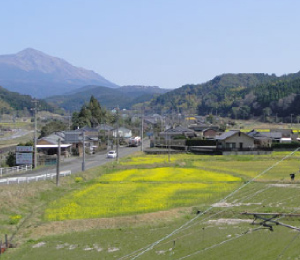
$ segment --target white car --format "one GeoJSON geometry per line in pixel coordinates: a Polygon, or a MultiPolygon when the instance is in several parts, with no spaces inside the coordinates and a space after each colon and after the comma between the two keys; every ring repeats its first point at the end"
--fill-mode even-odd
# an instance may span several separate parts
{"type": "Polygon", "coordinates": [[[107,158],[116,158],[117,156],[117,155],[116,151],[112,150],[107,153],[107,158]]]}

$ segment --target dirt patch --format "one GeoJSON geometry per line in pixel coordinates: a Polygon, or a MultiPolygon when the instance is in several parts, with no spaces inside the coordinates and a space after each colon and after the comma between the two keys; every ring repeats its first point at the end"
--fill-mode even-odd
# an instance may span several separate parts
{"type": "Polygon", "coordinates": [[[260,205],[263,203],[230,203],[223,202],[219,203],[216,203],[211,206],[214,207],[231,207],[246,206],[256,205],[260,205]]]}
{"type": "Polygon", "coordinates": [[[39,248],[47,244],[44,242],[40,242],[32,246],[32,248],[39,248]]]}
{"type": "Polygon", "coordinates": [[[268,186],[274,187],[289,188],[300,188],[300,186],[296,184],[269,184],[268,186]]]}
{"type": "Polygon", "coordinates": [[[151,224],[156,225],[161,222],[169,221],[173,221],[174,219],[179,218],[191,212],[191,208],[180,208],[178,209],[172,209],[168,211],[163,211],[145,214],[136,215],[132,216],[121,217],[107,218],[89,219],[73,220],[63,221],[47,222],[35,227],[31,232],[31,236],[33,239],[37,239],[46,235],[53,235],[64,234],[72,232],[78,232],[85,231],[93,229],[108,229],[113,228],[132,227],[136,227],[141,226],[146,224],[151,226],[151,224]]]}
{"type": "Polygon", "coordinates": [[[212,220],[207,221],[207,224],[224,225],[222,224],[234,225],[242,223],[251,223],[254,221],[250,219],[224,219],[220,218],[222,219],[212,220]]]}

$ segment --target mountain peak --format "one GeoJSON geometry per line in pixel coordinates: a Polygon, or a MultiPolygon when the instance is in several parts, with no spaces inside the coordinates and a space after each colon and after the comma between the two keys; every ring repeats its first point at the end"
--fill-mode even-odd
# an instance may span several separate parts
{"type": "Polygon", "coordinates": [[[49,58],[52,56],[47,55],[44,53],[40,51],[36,50],[32,48],[27,48],[21,51],[14,55],[17,57],[24,58],[28,58],[33,57],[31,58],[45,57],[49,58]]]}
{"type": "Polygon", "coordinates": [[[90,70],[76,67],[62,59],[48,55],[32,48],[27,48],[17,53],[9,55],[0,55],[0,84],[10,90],[19,92],[23,94],[29,94],[38,97],[43,97],[55,94],[61,94],[74,89],[88,85],[96,85],[110,87],[114,88],[118,86],[102,77],[102,76],[90,70]],[[21,85],[27,84],[26,88],[21,85]]]}
{"type": "Polygon", "coordinates": [[[27,48],[17,53],[18,56],[18,54],[29,53],[27,54],[32,53],[42,53],[42,52],[35,49],[28,47],[30,48],[27,48]]]}

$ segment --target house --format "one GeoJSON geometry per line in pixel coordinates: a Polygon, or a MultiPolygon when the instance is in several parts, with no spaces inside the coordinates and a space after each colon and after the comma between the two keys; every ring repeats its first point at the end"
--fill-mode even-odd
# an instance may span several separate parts
{"type": "Polygon", "coordinates": [[[56,164],[58,149],[60,146],[61,156],[64,157],[69,157],[71,153],[71,144],[67,143],[65,143],[64,137],[64,133],[62,132],[57,132],[45,137],[41,138],[37,140],[37,144],[36,146],[38,153],[38,157],[37,157],[39,166],[40,165],[49,165],[56,164]],[[59,145],[59,141],[60,139],[60,143],[59,145]]]}
{"type": "Polygon", "coordinates": [[[219,130],[219,126],[215,125],[201,124],[196,124],[198,125],[193,125],[189,126],[189,129],[191,129],[197,132],[201,132],[206,129],[213,129],[217,131],[219,130]]]}
{"type": "Polygon", "coordinates": [[[219,136],[216,137],[216,141],[217,141],[216,145],[218,150],[242,151],[245,150],[253,150],[255,147],[254,142],[254,138],[238,130],[230,130],[232,131],[225,132],[219,136]]]}
{"type": "Polygon", "coordinates": [[[295,134],[292,129],[270,129],[270,133],[281,133],[282,135],[280,142],[286,142],[297,141],[298,135],[299,134],[295,134]]]}
{"type": "Polygon", "coordinates": [[[98,130],[93,128],[87,127],[82,127],[84,128],[74,130],[72,131],[64,131],[65,138],[65,142],[72,144],[72,153],[78,154],[80,157],[83,153],[83,148],[82,150],[83,144],[83,137],[84,135],[85,148],[92,152],[98,148],[99,146],[98,130]]]}
{"type": "Polygon", "coordinates": [[[115,129],[112,131],[113,137],[117,137],[118,134],[118,137],[127,139],[132,137],[132,132],[131,130],[124,127],[120,127],[116,129],[115,129]]]}
{"type": "Polygon", "coordinates": [[[247,133],[248,135],[249,136],[254,138],[254,141],[255,145],[257,148],[270,147],[272,146],[272,143],[276,143],[280,142],[281,138],[282,138],[282,134],[278,132],[259,132],[255,130],[250,131],[252,132],[247,133]]]}
{"type": "Polygon", "coordinates": [[[202,132],[202,137],[206,139],[215,139],[218,134],[218,131],[216,129],[212,128],[206,128],[208,129],[204,129],[202,132]]]}
{"type": "Polygon", "coordinates": [[[95,128],[100,132],[105,132],[107,134],[113,131],[114,128],[112,126],[105,124],[101,124],[95,128]]]}
{"type": "Polygon", "coordinates": [[[218,134],[219,130],[219,126],[213,125],[202,124],[198,124],[196,125],[190,125],[189,128],[190,129],[194,130],[198,137],[202,137],[209,138],[209,139],[213,138],[218,134]],[[209,131],[206,134],[202,132],[205,131],[209,131]],[[207,137],[204,136],[206,135],[207,137]]]}
{"type": "Polygon", "coordinates": [[[160,132],[159,136],[167,140],[170,140],[175,138],[176,137],[182,136],[186,138],[190,138],[195,137],[197,136],[194,130],[180,126],[177,127],[168,129],[166,131],[162,132],[160,132]]]}

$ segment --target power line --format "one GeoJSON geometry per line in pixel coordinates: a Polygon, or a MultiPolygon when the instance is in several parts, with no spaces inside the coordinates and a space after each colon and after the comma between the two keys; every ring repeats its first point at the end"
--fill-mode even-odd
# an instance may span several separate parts
{"type": "Polygon", "coordinates": [[[262,228],[256,228],[254,229],[250,229],[245,232],[242,233],[235,237],[227,239],[228,240],[224,240],[217,244],[215,244],[211,246],[207,247],[193,253],[182,257],[177,259],[178,260],[186,259],[187,258],[195,255],[207,250],[212,249],[216,247],[220,246],[226,243],[237,239],[247,234],[262,228]]]}
{"type": "MultiPolygon", "coordinates": [[[[146,247],[143,248],[146,248],[131,259],[131,260],[135,260],[136,259],[145,253],[151,250],[157,245],[180,231],[193,222],[201,216],[209,211],[214,207],[210,206],[209,208],[197,215],[193,218],[182,225],[178,228],[174,230],[170,233],[164,237],[151,244],[146,247]]],[[[260,177],[283,161],[288,158],[300,149],[300,148],[298,148],[294,150],[294,151],[287,155],[283,158],[275,163],[271,166],[256,176],[252,179],[241,186],[219,201],[219,203],[223,202],[248,185],[258,178],[260,177]]]]}
{"type": "Polygon", "coordinates": [[[300,233],[297,233],[294,237],[290,242],[288,242],[287,246],[283,249],[276,259],[277,260],[282,256],[283,256],[283,255],[286,251],[292,244],[300,234],[300,233]]]}

